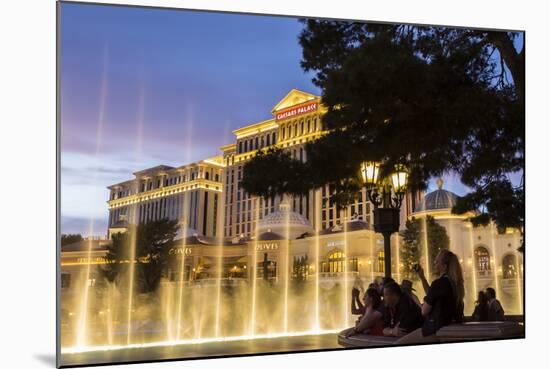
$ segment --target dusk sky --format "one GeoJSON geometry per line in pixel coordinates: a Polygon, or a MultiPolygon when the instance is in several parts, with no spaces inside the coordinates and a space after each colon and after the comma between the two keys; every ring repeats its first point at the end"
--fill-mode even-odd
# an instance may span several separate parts
{"type": "MultiPolygon", "coordinates": [[[[302,26],[297,19],[276,17],[61,3],[61,195],[62,233],[107,234],[107,207],[108,191],[105,186],[133,178],[132,172],[161,164],[177,166],[219,154],[220,145],[235,142],[231,130],[271,117],[270,109],[294,87],[317,95],[321,92],[311,82],[312,75],[304,73],[300,67],[301,51],[297,38],[302,26]]],[[[462,195],[465,189],[455,175],[445,178],[445,187],[462,195]]]]}

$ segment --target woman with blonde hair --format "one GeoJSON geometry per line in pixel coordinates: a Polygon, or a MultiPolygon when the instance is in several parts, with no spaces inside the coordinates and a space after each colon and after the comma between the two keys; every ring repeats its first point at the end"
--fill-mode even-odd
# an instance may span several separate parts
{"type": "Polygon", "coordinates": [[[437,341],[435,333],[441,328],[456,322],[461,322],[463,318],[464,303],[463,302],[465,293],[463,272],[458,257],[454,253],[446,249],[442,249],[438,254],[434,261],[434,272],[438,274],[439,278],[435,279],[430,286],[427,280],[422,267],[418,266],[415,269],[418,274],[426,293],[422,307],[422,314],[425,320],[423,326],[417,330],[412,332],[398,341],[398,343],[406,343],[433,342],[437,341]]]}

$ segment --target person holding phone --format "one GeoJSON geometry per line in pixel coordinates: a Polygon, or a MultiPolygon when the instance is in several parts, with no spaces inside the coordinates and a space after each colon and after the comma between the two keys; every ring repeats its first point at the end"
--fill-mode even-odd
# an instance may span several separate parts
{"type": "Polygon", "coordinates": [[[464,303],[464,282],[463,275],[460,263],[456,255],[449,250],[444,249],[439,252],[434,261],[434,271],[440,276],[429,285],[422,266],[418,265],[415,269],[421,281],[426,294],[421,310],[424,321],[422,327],[407,335],[398,341],[399,344],[433,342],[437,342],[436,333],[440,328],[455,322],[461,322],[463,319],[464,303]]]}

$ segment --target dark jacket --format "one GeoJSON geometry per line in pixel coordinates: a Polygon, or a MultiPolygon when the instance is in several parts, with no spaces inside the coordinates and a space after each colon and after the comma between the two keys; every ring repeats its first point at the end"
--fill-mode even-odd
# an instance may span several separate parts
{"type": "Polygon", "coordinates": [[[389,306],[385,306],[383,310],[384,324],[384,328],[394,328],[399,322],[399,328],[404,330],[408,333],[414,331],[422,326],[423,319],[420,307],[406,294],[401,294],[399,301],[395,307],[396,308],[390,308],[389,306]]]}

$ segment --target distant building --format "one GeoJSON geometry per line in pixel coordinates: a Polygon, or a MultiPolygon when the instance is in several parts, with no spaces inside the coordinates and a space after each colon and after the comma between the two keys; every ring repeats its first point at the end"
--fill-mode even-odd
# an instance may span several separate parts
{"type": "Polygon", "coordinates": [[[129,224],[137,224],[166,218],[179,221],[183,227],[193,229],[206,236],[216,237],[220,220],[223,166],[220,156],[175,168],[163,165],[158,166],[133,173],[135,178],[131,180],[109,186],[110,196],[108,203],[109,210],[108,231],[108,238],[114,233],[126,231],[129,224]]]}

